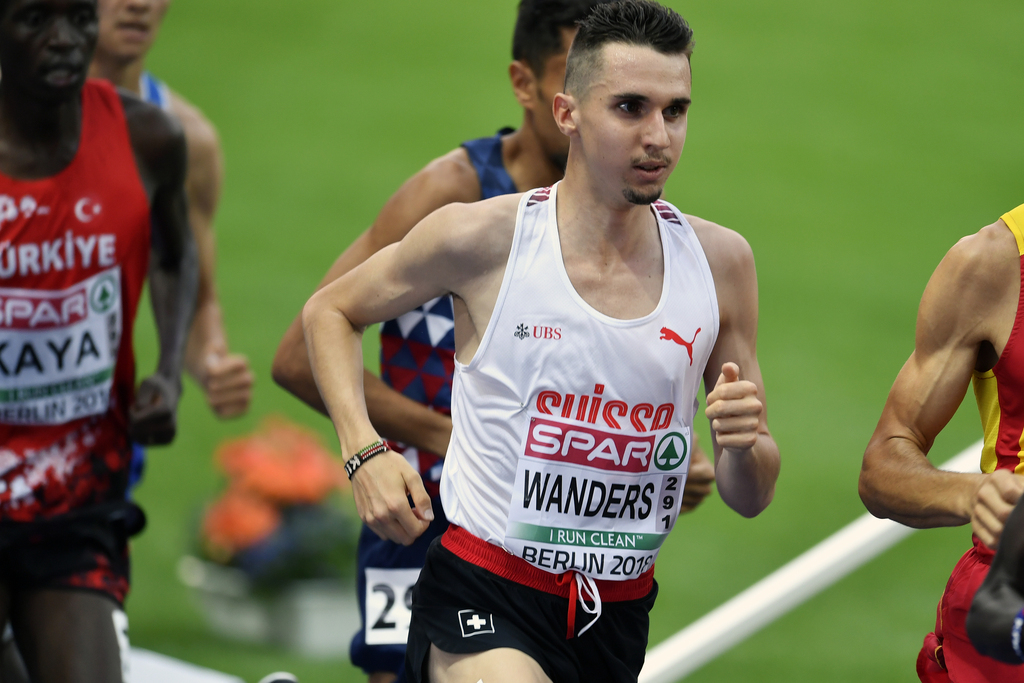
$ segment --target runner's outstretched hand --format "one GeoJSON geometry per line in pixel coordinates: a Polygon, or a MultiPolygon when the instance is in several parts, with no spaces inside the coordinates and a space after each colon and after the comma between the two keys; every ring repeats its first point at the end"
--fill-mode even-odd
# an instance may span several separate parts
{"type": "Polygon", "coordinates": [[[1005,470],[996,470],[986,476],[972,498],[971,515],[972,532],[989,547],[994,549],[998,544],[1006,521],[1024,490],[1024,478],[1005,470]]]}
{"type": "Polygon", "coordinates": [[[144,446],[169,444],[174,438],[176,431],[176,411],[181,392],[180,382],[174,383],[159,374],[155,374],[142,381],[136,393],[134,402],[129,409],[129,436],[132,441],[144,446]]]}
{"type": "Polygon", "coordinates": [[[757,442],[760,417],[763,410],[763,405],[758,397],[757,385],[752,382],[739,379],[739,367],[736,363],[728,362],[722,365],[722,371],[713,391],[707,396],[707,407],[705,412],[711,423],[717,443],[723,448],[734,450],[746,450],[752,448],[757,442]]]}
{"type": "Polygon", "coordinates": [[[380,537],[407,546],[411,544],[426,530],[433,518],[430,497],[426,492],[419,474],[400,454],[389,450],[368,460],[353,473],[351,481],[355,503],[361,519],[380,537]],[[410,496],[415,507],[409,505],[410,496]]]}

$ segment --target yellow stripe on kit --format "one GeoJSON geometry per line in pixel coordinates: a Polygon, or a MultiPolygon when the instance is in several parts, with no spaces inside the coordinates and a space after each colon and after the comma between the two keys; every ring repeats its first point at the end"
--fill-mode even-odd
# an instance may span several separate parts
{"type": "Polygon", "coordinates": [[[997,459],[995,448],[1000,426],[1000,407],[998,401],[998,386],[994,371],[990,370],[983,373],[975,372],[973,376],[973,386],[979,409],[984,435],[984,445],[982,450],[981,465],[982,472],[991,473],[996,469],[997,459]]]}
{"type": "Polygon", "coordinates": [[[1015,236],[1020,256],[1024,254],[1024,204],[1001,216],[1001,218],[1015,236]]]}

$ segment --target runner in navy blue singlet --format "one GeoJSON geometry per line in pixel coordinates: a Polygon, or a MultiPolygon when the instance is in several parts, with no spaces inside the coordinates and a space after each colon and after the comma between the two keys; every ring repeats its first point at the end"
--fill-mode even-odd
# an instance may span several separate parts
{"type": "MultiPolygon", "coordinates": [[[[450,408],[454,355],[452,300],[445,295],[381,325],[381,377],[367,373],[363,380],[370,417],[375,426],[420,474],[436,515],[428,530],[407,547],[380,538],[365,524],[360,537],[357,579],[363,627],[353,638],[350,651],[351,661],[368,673],[371,683],[387,683],[402,675],[410,614],[411,590],[419,575],[429,543],[446,529],[447,523],[438,495],[438,485],[451,431],[450,408]]],[[[522,0],[514,32],[510,77],[515,95],[523,109],[523,122],[517,130],[506,128],[492,136],[471,140],[432,162],[406,182],[384,206],[374,224],[341,255],[320,284],[322,288],[390,243],[398,242],[422,217],[451,202],[469,203],[552,184],[563,177],[569,141],[559,132],[552,115],[552,97],[563,89],[566,55],[578,21],[604,0],[522,0]]],[[[299,316],[282,339],[272,373],[279,384],[318,411],[326,412],[310,369],[299,316]]],[[[702,453],[691,467],[689,488],[684,494],[684,509],[692,509],[710,490],[714,470],[702,453]]]]}

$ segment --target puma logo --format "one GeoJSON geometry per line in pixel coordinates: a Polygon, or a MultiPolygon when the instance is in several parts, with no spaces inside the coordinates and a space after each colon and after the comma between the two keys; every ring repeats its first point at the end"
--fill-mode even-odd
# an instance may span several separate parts
{"type": "Polygon", "coordinates": [[[671,340],[677,344],[685,347],[689,356],[690,366],[692,366],[693,360],[693,345],[695,342],[697,336],[700,332],[702,328],[697,328],[692,340],[689,342],[686,341],[675,332],[667,327],[662,327],[660,340],[671,340]]]}

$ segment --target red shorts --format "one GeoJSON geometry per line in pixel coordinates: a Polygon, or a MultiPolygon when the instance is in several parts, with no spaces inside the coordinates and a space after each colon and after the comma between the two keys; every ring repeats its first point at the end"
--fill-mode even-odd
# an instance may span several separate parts
{"type": "Polygon", "coordinates": [[[971,643],[966,632],[965,622],[974,596],[988,573],[994,553],[975,536],[974,546],[964,554],[954,569],[938,606],[935,632],[927,634],[917,661],[917,673],[922,683],[1024,683],[1024,666],[1006,664],[979,654],[971,643]]]}

